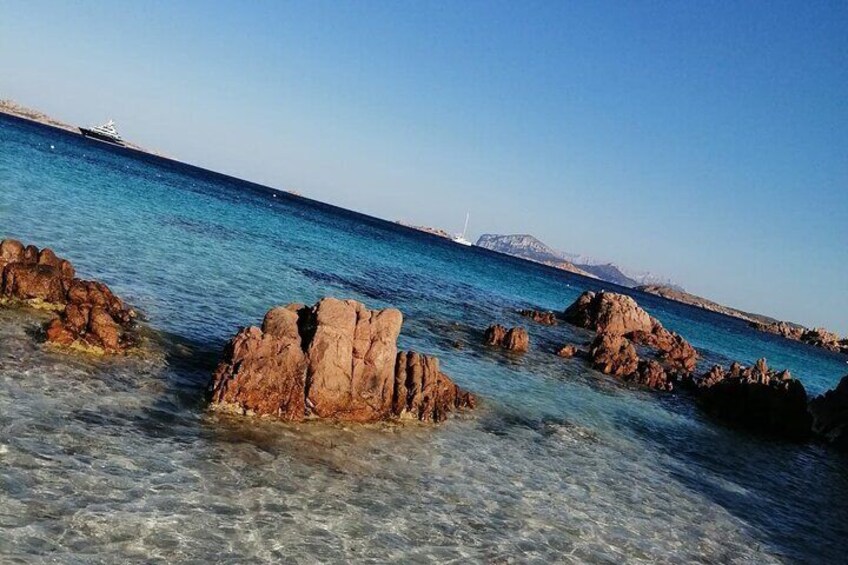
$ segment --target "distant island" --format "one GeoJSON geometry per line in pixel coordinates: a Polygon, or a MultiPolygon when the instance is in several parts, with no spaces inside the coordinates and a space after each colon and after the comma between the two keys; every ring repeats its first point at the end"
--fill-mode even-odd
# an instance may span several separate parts
{"type": "Polygon", "coordinates": [[[492,234],[482,234],[475,245],[481,247],[544,264],[630,288],[648,284],[661,284],[675,288],[679,288],[671,281],[648,272],[627,272],[613,263],[600,261],[581,255],[563,252],[552,248],[530,234],[512,234],[508,235],[492,234]]]}

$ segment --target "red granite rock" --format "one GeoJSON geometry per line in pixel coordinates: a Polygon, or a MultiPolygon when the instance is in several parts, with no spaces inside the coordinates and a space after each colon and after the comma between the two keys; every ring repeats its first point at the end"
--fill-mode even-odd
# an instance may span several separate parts
{"type": "Polygon", "coordinates": [[[526,352],[529,348],[529,336],[525,328],[515,327],[508,329],[499,324],[495,324],[486,329],[484,333],[484,343],[488,345],[499,347],[519,353],[526,352]]]}
{"type": "Polygon", "coordinates": [[[519,312],[522,316],[527,317],[538,323],[545,325],[557,325],[557,318],[555,313],[551,311],[542,311],[530,309],[524,309],[519,312]]]}
{"type": "Polygon", "coordinates": [[[247,413],[272,416],[283,420],[298,421],[308,417],[347,421],[368,422],[410,417],[423,421],[439,421],[456,408],[473,407],[474,397],[460,389],[440,370],[437,359],[413,352],[398,353],[396,343],[402,323],[402,314],[396,309],[370,310],[357,301],[326,298],[310,308],[297,304],[272,309],[266,314],[262,328],[244,328],[227,344],[210,386],[212,406],[247,413]]]}

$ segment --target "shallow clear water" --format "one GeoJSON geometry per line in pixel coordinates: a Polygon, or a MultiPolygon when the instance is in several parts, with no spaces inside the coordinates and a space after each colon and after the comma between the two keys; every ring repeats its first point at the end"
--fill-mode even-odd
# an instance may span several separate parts
{"type": "MultiPolygon", "coordinates": [[[[624,562],[840,562],[848,549],[848,459],[817,445],[793,446],[735,432],[704,418],[685,398],[625,388],[574,360],[562,360],[549,353],[556,345],[590,337],[576,328],[528,326],[535,349],[520,359],[480,347],[480,330],[493,322],[528,325],[514,311],[528,305],[561,310],[581,292],[601,283],[441,240],[394,225],[188,167],[137,157],[58,132],[0,117],[0,235],[51,247],[74,263],[82,276],[101,279],[142,312],[156,334],[151,352],[140,358],[97,360],[59,354],[40,345],[33,333],[40,320],[37,313],[0,310],[0,561],[122,562],[227,561],[304,562],[347,561],[624,562]],[[400,346],[438,354],[447,373],[483,398],[482,408],[436,427],[286,425],[220,416],[206,411],[202,394],[223,342],[241,325],[256,323],[271,305],[296,301],[310,303],[325,295],[356,298],[373,307],[396,306],[406,315],[400,346]]],[[[843,357],[750,330],[741,322],[646,295],[635,296],[642,305],[704,352],[704,364],[767,357],[772,366],[789,368],[815,394],[833,386],[848,369],[843,357]]]]}

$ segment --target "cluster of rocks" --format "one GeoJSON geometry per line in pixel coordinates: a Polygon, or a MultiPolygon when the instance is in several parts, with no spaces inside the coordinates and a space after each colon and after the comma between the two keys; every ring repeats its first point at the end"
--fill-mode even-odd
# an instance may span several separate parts
{"type": "Polygon", "coordinates": [[[398,352],[396,343],[402,324],[402,313],[396,309],[370,310],[357,301],[325,298],[311,307],[297,304],[274,308],[266,314],[261,328],[251,327],[240,330],[226,346],[210,385],[211,403],[216,408],[292,421],[314,418],[361,422],[370,422],[404,418],[437,422],[458,408],[473,408],[476,402],[474,396],[458,387],[440,368],[437,358],[413,352],[398,352]]]}
{"type": "Polygon", "coordinates": [[[524,309],[519,311],[519,314],[541,324],[550,326],[557,325],[557,315],[551,311],[543,311],[532,309],[524,309]]]}
{"type": "MultiPolygon", "coordinates": [[[[698,360],[697,351],[679,335],[666,329],[658,320],[652,317],[629,296],[607,292],[596,293],[586,291],[564,311],[563,318],[571,324],[598,332],[590,347],[587,356],[594,367],[602,372],[619,378],[625,381],[662,390],[673,390],[673,378],[687,375],[694,371],[698,360]],[[656,351],[657,360],[640,358],[634,344],[641,345],[656,351]]],[[[563,349],[573,355],[577,351],[563,349]]]]}
{"type": "Polygon", "coordinates": [[[783,321],[768,323],[754,321],[749,324],[757,330],[779,335],[788,339],[799,341],[834,352],[839,352],[848,354],[848,338],[842,339],[839,335],[824,328],[818,328],[808,329],[798,325],[788,323],[783,321]]]}
{"type": "Polygon", "coordinates": [[[713,367],[699,379],[688,381],[688,387],[697,394],[698,401],[706,411],[721,419],[751,430],[798,441],[807,440],[811,434],[813,418],[808,408],[807,396],[804,386],[786,370],[780,372],[769,369],[765,359],[759,359],[753,367],[745,367],[735,362],[726,370],[718,365],[713,367]]]}
{"type": "Polygon", "coordinates": [[[484,333],[483,341],[487,345],[503,348],[507,350],[519,353],[526,352],[529,348],[529,336],[527,332],[524,328],[520,327],[507,328],[499,324],[495,324],[487,328],[484,333]]]}
{"type": "Polygon", "coordinates": [[[49,248],[39,249],[32,245],[25,246],[17,240],[6,239],[0,242],[0,268],[3,278],[0,282],[0,294],[4,303],[17,303],[56,311],[54,317],[46,326],[47,341],[64,346],[74,346],[93,351],[113,353],[124,351],[136,342],[133,330],[135,314],[102,283],[75,278],[75,269],[70,262],[59,257],[49,248]]]}
{"type": "Polygon", "coordinates": [[[804,441],[815,435],[841,449],[848,449],[848,375],[842,380],[837,388],[809,402],[805,387],[787,371],[770,370],[764,358],[750,368],[734,362],[728,369],[716,365],[699,377],[693,376],[699,355],[681,336],[664,328],[631,298],[620,294],[587,292],[580,296],[564,313],[564,319],[574,324],[598,332],[587,352],[567,344],[557,353],[563,357],[581,356],[586,358],[595,369],[624,381],[659,390],[671,391],[675,382],[693,394],[697,402],[705,411],[719,419],[743,428],[795,441],[804,441]],[[641,359],[634,343],[656,349],[658,359],[641,359]]]}

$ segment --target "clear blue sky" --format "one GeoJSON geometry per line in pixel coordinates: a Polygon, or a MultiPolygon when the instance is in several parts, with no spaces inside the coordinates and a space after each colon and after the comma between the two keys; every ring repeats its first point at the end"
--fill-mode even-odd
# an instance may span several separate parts
{"type": "Polygon", "coordinates": [[[812,325],[823,324],[848,334],[848,3],[842,2],[381,2],[53,2],[0,0],[0,97],[8,97],[74,123],[95,123],[113,117],[127,138],[183,160],[379,216],[459,230],[467,210],[472,211],[471,234],[531,232],[555,247],[669,275],[689,290],[732,305],[812,325]]]}

